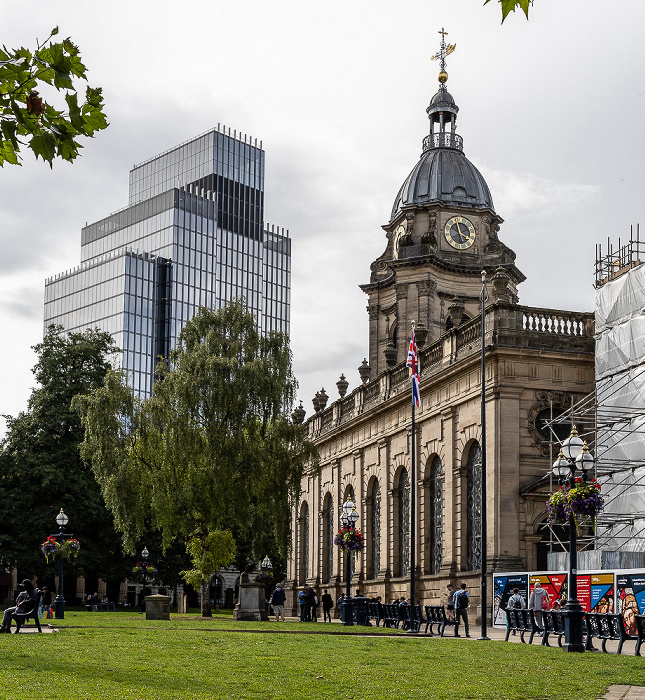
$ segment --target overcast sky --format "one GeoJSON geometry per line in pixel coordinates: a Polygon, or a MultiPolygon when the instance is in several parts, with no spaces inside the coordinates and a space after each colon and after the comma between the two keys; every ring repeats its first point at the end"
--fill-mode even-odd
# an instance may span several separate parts
{"type": "Polygon", "coordinates": [[[460,109],[457,125],[466,154],[486,178],[503,225],[499,237],[517,253],[517,265],[528,278],[519,288],[521,304],[558,309],[593,310],[595,243],[628,239],[631,225],[644,221],[644,60],[645,2],[641,0],[536,0],[529,21],[515,13],[501,26],[499,5],[478,0],[402,0],[398,2],[330,0],[324,3],[198,0],[181,6],[176,0],[88,2],[84,0],[37,1],[28,7],[16,2],[3,7],[2,44],[32,46],[55,26],[79,45],[93,86],[103,86],[110,128],[89,141],[75,164],[55,163],[53,170],[25,152],[23,168],[7,166],[0,171],[1,194],[0,322],[4,332],[0,352],[0,413],[14,415],[24,409],[34,381],[30,370],[36,359],[30,347],[42,339],[44,279],[79,264],[81,227],[127,205],[128,172],[132,166],[221,123],[262,140],[266,152],[265,221],[289,228],[293,242],[292,348],[304,406],[310,415],[314,393],[324,386],[333,401],[337,396],[335,382],[343,371],[353,388],[360,382],[357,369],[368,349],[366,298],[357,285],[369,281],[369,264],[385,250],[384,226],[399,188],[420,156],[422,138],[429,132],[425,108],[437,88],[437,64],[429,59],[438,49],[441,26],[458,49],[448,58],[449,89],[460,109]]]}

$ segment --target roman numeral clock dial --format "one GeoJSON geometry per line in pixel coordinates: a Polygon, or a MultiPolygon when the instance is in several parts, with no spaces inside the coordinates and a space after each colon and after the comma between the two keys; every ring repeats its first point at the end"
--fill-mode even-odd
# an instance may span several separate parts
{"type": "Polygon", "coordinates": [[[444,234],[447,241],[452,247],[459,250],[466,249],[473,245],[476,236],[474,226],[470,220],[461,216],[456,216],[449,219],[446,223],[444,229],[444,234]]]}

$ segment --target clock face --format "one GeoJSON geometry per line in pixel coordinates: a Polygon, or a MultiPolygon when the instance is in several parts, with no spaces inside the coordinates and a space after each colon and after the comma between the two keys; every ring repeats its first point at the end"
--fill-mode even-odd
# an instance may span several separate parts
{"type": "Polygon", "coordinates": [[[451,218],[445,223],[444,234],[447,241],[451,246],[459,250],[468,248],[473,245],[476,236],[474,226],[471,221],[464,217],[460,216],[456,216],[451,218]]]}
{"type": "Polygon", "coordinates": [[[394,242],[394,258],[398,259],[399,255],[401,238],[402,239],[406,232],[406,226],[400,225],[395,229],[394,242]]]}

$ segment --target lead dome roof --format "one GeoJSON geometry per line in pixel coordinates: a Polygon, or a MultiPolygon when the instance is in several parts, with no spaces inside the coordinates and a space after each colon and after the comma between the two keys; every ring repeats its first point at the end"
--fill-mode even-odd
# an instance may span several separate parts
{"type": "Polygon", "coordinates": [[[492,196],[486,182],[480,172],[466,157],[463,152],[463,139],[455,133],[456,116],[458,109],[451,94],[442,85],[433,97],[427,110],[428,116],[431,122],[431,134],[424,139],[423,152],[419,160],[399,190],[392,209],[391,221],[406,207],[433,204],[471,208],[475,209],[488,208],[494,211],[492,196]]]}

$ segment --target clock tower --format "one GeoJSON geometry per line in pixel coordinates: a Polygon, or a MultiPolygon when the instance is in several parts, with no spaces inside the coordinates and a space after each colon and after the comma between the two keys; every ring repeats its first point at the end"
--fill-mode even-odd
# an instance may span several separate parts
{"type": "MultiPolygon", "coordinates": [[[[481,271],[504,278],[498,297],[507,302],[518,303],[517,287],[525,278],[515,264],[515,253],[498,239],[498,232],[503,221],[496,213],[489,189],[480,172],[464,155],[462,137],[456,133],[456,120],[459,109],[447,88],[446,58],[457,46],[446,44],[443,30],[440,51],[432,58],[440,63],[439,88],[426,109],[430,123],[429,134],[424,138],[421,157],[401,187],[394,202],[389,223],[383,226],[388,241],[384,253],[372,263],[370,282],[360,286],[369,298],[369,362],[372,377],[405,359],[412,321],[417,322],[417,340],[422,341],[426,330],[428,343],[436,340],[447,331],[480,313],[481,271]]],[[[490,294],[488,304],[496,301],[490,294]]]]}

